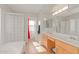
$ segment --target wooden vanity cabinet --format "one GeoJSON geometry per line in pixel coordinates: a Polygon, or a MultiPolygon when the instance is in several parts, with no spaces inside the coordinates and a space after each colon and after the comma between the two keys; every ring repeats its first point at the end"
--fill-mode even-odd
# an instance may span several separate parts
{"type": "Polygon", "coordinates": [[[67,43],[63,41],[61,41],[52,37],[48,36],[49,35],[44,34],[42,38],[42,44],[44,47],[50,51],[52,51],[52,48],[55,48],[56,49],[55,53],[58,54],[79,54],[79,48],[67,43]]]}
{"type": "Polygon", "coordinates": [[[76,47],[66,43],[58,40],[55,41],[56,45],[55,44],[56,48],[56,54],[78,54],[79,52],[79,48],[76,47]]]}
{"type": "Polygon", "coordinates": [[[45,47],[47,47],[47,38],[48,36],[44,34],[42,36],[41,44],[45,47]]]}
{"type": "Polygon", "coordinates": [[[56,46],[56,54],[62,54],[64,50],[62,50],[64,49],[59,46],[56,46]]]}
{"type": "Polygon", "coordinates": [[[47,48],[50,49],[55,48],[55,39],[54,39],[50,37],[48,37],[47,42],[47,48]]]}
{"type": "Polygon", "coordinates": [[[44,34],[42,38],[43,38],[42,41],[42,45],[44,45],[47,49],[51,49],[55,47],[55,40],[47,35],[44,34]]]}

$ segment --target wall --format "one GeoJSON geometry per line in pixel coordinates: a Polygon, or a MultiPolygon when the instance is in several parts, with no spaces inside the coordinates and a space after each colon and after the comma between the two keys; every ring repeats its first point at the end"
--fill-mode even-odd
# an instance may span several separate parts
{"type": "Polygon", "coordinates": [[[0,10],[0,45],[2,43],[1,34],[1,7],[0,10]]]}
{"type": "Polygon", "coordinates": [[[0,8],[2,9],[2,13],[9,12],[14,12],[5,4],[0,4],[0,8]]]}
{"type": "Polygon", "coordinates": [[[5,39],[5,32],[4,34],[5,30],[5,26],[3,25],[5,25],[4,21],[5,23],[4,17],[5,19],[4,15],[5,17],[5,13],[9,12],[13,12],[6,6],[8,5],[4,5],[0,4],[1,12],[1,41],[0,42],[2,42],[3,43],[5,39]]]}
{"type": "Polygon", "coordinates": [[[27,20],[27,16],[22,14],[17,13],[13,13],[15,12],[13,11],[9,8],[8,7],[7,5],[0,5],[1,11],[1,38],[0,42],[5,43],[14,41],[25,40],[23,39],[27,40],[27,23],[28,25],[27,20]]]}

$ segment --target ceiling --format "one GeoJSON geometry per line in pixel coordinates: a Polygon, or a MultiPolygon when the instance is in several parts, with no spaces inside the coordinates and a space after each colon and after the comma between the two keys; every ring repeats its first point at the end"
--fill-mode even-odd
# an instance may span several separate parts
{"type": "Polygon", "coordinates": [[[8,6],[11,10],[15,12],[20,13],[33,14],[49,14],[51,9],[52,7],[53,9],[54,4],[50,5],[52,4],[8,4],[8,6]]]}
{"type": "Polygon", "coordinates": [[[68,7],[68,9],[56,15],[57,16],[65,16],[63,17],[71,15],[78,13],[79,13],[79,4],[69,4],[68,7]]]}
{"type": "Polygon", "coordinates": [[[60,16],[64,16],[71,15],[71,14],[79,12],[79,10],[78,12],[79,8],[77,8],[79,5],[77,4],[78,5],[74,4],[68,4],[70,5],[66,4],[9,4],[7,5],[13,12],[18,13],[23,13],[28,15],[32,14],[33,15],[43,15],[41,14],[46,15],[52,15],[53,12],[57,11],[57,9],[62,9],[60,8],[66,5],[70,6],[69,7],[67,10],[56,15],[60,16]]]}

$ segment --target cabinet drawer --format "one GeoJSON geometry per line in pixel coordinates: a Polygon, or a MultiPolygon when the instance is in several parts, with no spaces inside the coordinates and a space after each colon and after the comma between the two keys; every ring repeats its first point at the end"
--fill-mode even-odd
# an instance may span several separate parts
{"type": "Polygon", "coordinates": [[[78,48],[66,43],[58,40],[56,40],[56,45],[61,47],[70,52],[71,53],[78,53],[78,48]]]}

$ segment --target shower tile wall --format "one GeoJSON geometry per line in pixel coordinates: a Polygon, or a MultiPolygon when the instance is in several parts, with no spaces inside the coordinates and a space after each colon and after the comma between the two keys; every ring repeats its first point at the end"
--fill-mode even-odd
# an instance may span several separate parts
{"type": "Polygon", "coordinates": [[[22,15],[10,14],[6,14],[5,17],[5,26],[4,24],[5,28],[5,39],[4,40],[5,42],[14,41],[24,40],[24,16],[22,15]]]}

